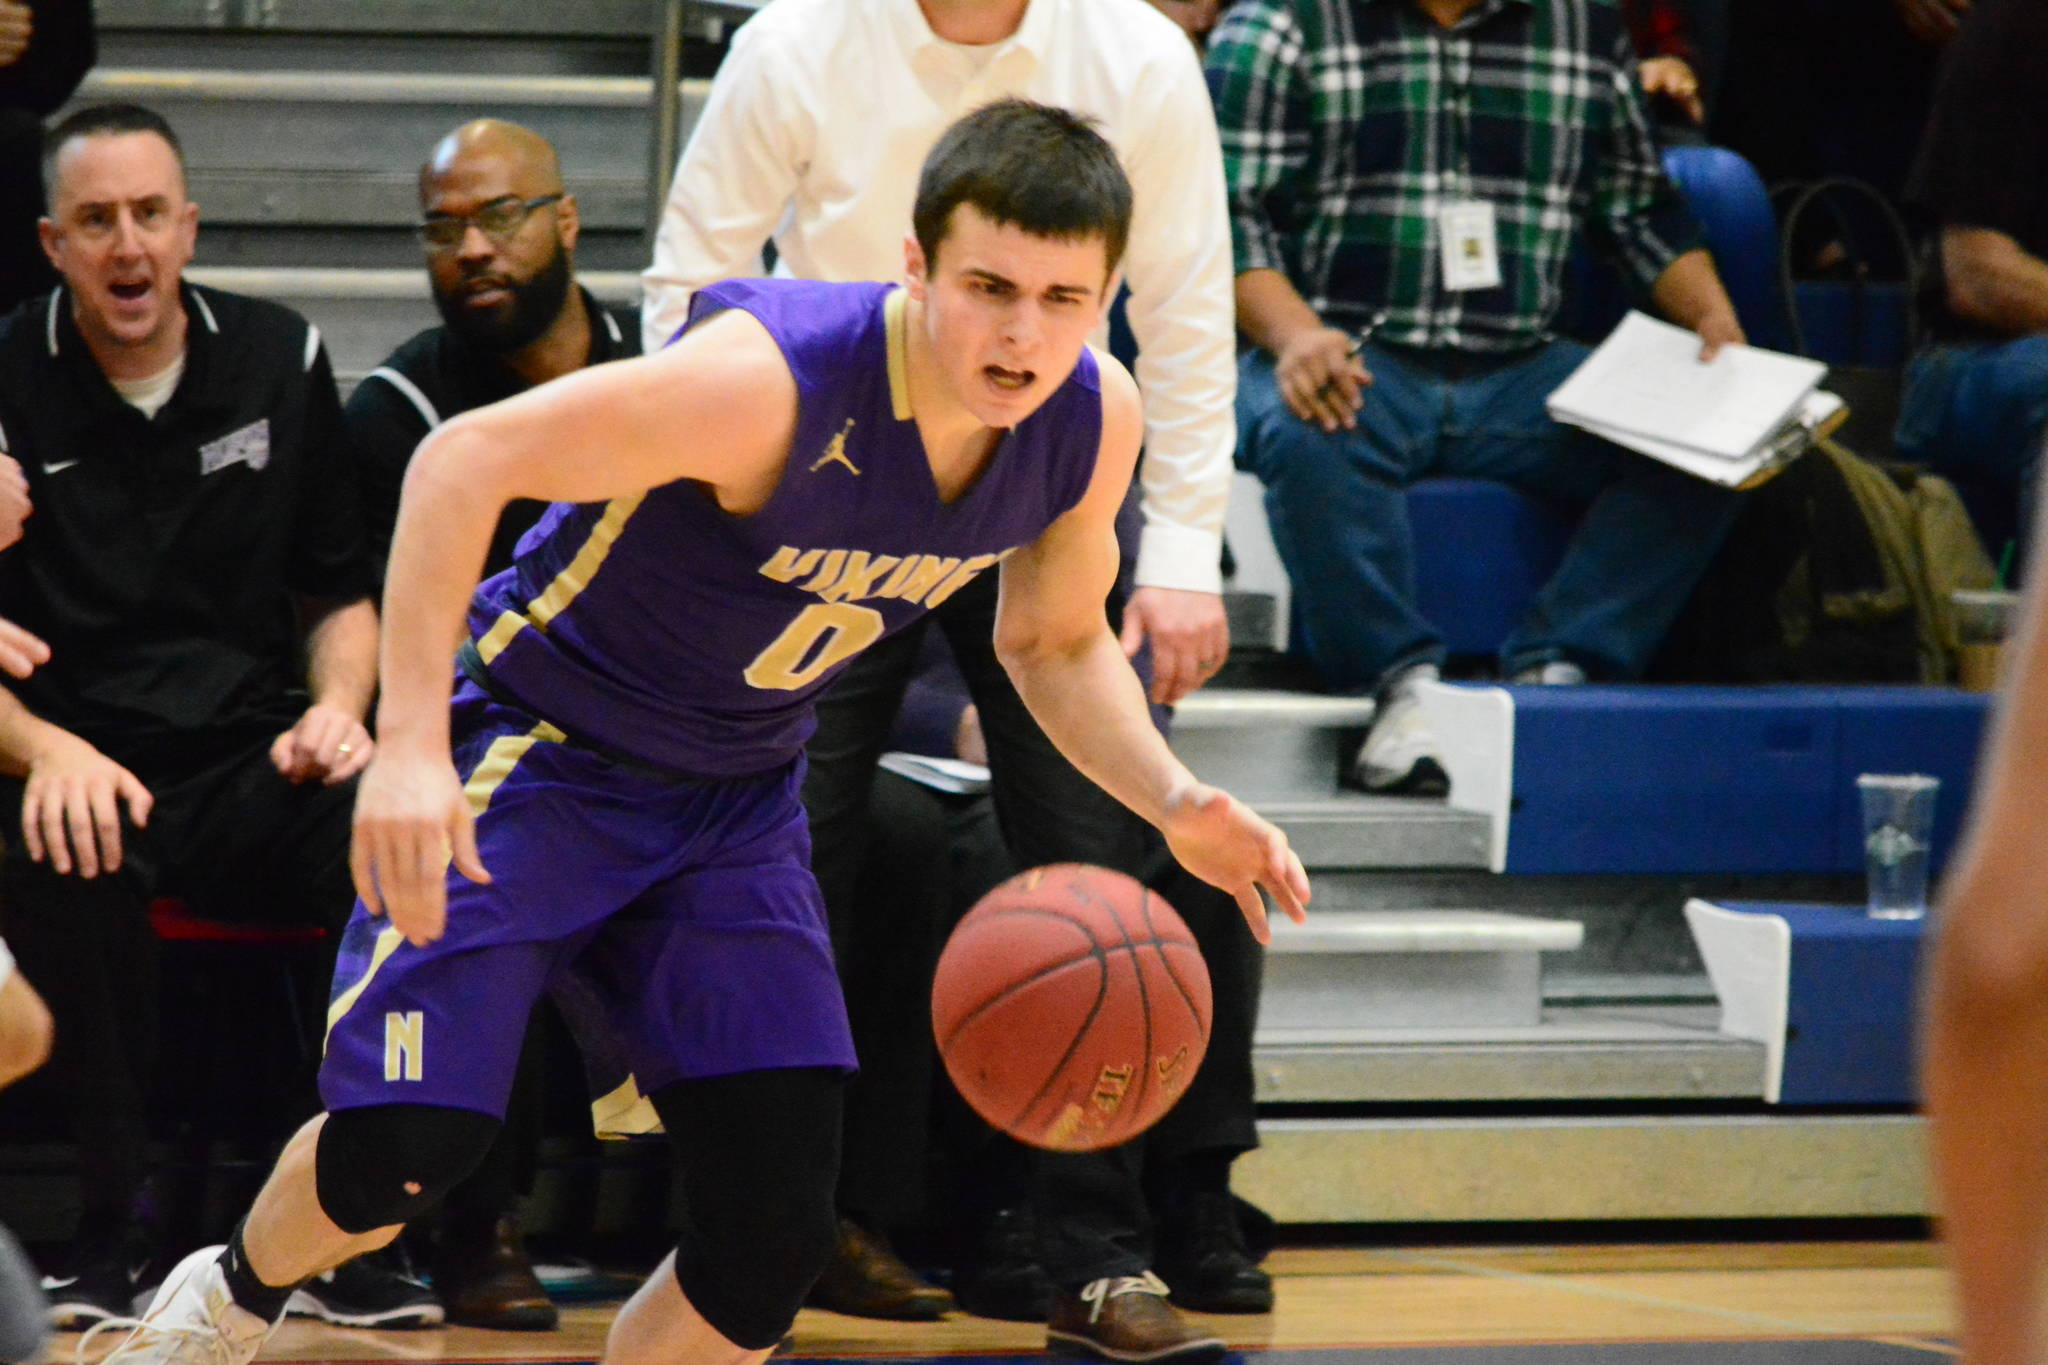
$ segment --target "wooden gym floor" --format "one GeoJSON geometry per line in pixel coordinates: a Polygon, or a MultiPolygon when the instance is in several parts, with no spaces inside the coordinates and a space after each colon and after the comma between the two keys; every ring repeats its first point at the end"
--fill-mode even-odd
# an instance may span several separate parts
{"type": "MultiPolygon", "coordinates": [[[[1202,1318],[1254,1365],[1910,1365],[1952,1355],[1949,1297],[1937,1247],[1921,1242],[1822,1242],[1818,1243],[1388,1248],[1281,1248],[1266,1263],[1276,1279],[1278,1304],[1271,1316],[1202,1318]]],[[[497,1333],[466,1329],[379,1334],[290,1321],[269,1344],[263,1359],[302,1362],[588,1362],[598,1357],[615,1304],[567,1306],[562,1329],[550,1334],[497,1333]]],[[[796,1326],[795,1358],[923,1360],[938,1357],[1009,1362],[1043,1353],[1043,1329],[955,1315],[938,1324],[893,1324],[805,1309],[796,1326]]],[[[69,1363],[74,1337],[58,1337],[50,1359],[69,1363]]]]}

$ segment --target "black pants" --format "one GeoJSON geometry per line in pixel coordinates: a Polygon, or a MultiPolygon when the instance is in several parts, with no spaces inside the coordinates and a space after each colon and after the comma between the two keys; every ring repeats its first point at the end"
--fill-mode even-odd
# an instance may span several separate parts
{"type": "Polygon", "coordinates": [[[348,859],[354,784],[292,786],[272,768],[266,736],[244,742],[210,764],[175,778],[138,772],[157,800],[145,829],[137,829],[123,816],[121,871],[87,880],[30,860],[19,842],[22,782],[0,784],[0,804],[10,848],[1,877],[7,938],[23,972],[50,1006],[57,1035],[48,1068],[78,1146],[83,1203],[88,1221],[123,1221],[148,1172],[149,1138],[144,1116],[145,1084],[158,1046],[158,951],[146,917],[149,902],[160,895],[181,895],[198,915],[222,921],[319,925],[338,932],[354,904],[348,859]]]}
{"type": "MultiPolygon", "coordinates": [[[[1067,1290],[1102,1276],[1136,1273],[1151,1262],[1150,1229],[1141,1182],[1141,1160],[1168,1161],[1198,1152],[1242,1152],[1255,1146],[1250,1055],[1261,956],[1233,900],[1180,870],[1156,832],[1073,768],[1039,730],[992,649],[997,576],[985,574],[916,626],[871,648],[855,660],[819,705],[804,798],[811,820],[813,863],[830,915],[863,1071],[849,1090],[840,1207],[889,1218],[921,1178],[922,1151],[908,1152],[901,1136],[923,1125],[926,1099],[913,1097],[898,1060],[905,1049],[920,1049],[929,1076],[931,1040],[928,1014],[902,1005],[905,946],[863,920],[862,905],[891,903],[859,892],[870,846],[869,806],[877,765],[916,658],[920,632],[935,623],[944,631],[977,707],[990,754],[994,804],[1004,839],[1019,867],[1076,860],[1134,874],[1163,895],[1190,924],[1211,970],[1216,1013],[1206,1062],[1174,1111],[1141,1142],[1102,1153],[1038,1155],[1031,1162],[1047,1273],[1067,1290]]],[[[936,942],[917,949],[918,983],[911,1001],[927,1001],[936,942]]]]}
{"type": "MultiPolygon", "coordinates": [[[[138,773],[157,799],[146,828],[137,831],[124,817],[122,871],[88,880],[31,861],[19,845],[21,782],[0,783],[9,853],[0,875],[7,939],[24,973],[51,1007],[57,1037],[47,1069],[78,1147],[84,1227],[101,1228],[125,1223],[149,1170],[150,1135],[145,1119],[146,1090],[158,1047],[158,950],[146,918],[149,901],[177,894],[201,917],[233,923],[313,924],[329,929],[336,943],[356,900],[348,860],[355,783],[293,785],[278,774],[268,758],[269,738],[259,736],[217,761],[177,778],[138,773]]],[[[534,1067],[524,1061],[506,1126],[478,1171],[449,1197],[451,1211],[478,1220],[493,1219],[531,1185],[540,1097],[534,1067]]]]}

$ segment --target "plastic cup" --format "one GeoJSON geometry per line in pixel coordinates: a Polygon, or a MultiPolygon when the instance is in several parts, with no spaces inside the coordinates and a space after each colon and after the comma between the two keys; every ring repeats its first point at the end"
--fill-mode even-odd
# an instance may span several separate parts
{"type": "Polygon", "coordinates": [[[1864,816],[1867,885],[1867,915],[1882,919],[1919,919],[1925,916],[1932,826],[1939,779],[1925,774],[1861,774],[1857,780],[1864,816]]]}

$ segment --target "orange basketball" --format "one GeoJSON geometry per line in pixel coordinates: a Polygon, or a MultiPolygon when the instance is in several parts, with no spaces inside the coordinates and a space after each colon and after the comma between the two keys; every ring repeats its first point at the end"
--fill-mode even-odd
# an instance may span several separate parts
{"type": "Polygon", "coordinates": [[[1162,1118],[1184,1091],[1203,1058],[1211,1027],[1211,987],[1205,964],[1187,925],[1165,901],[1128,876],[1091,865],[1063,864],[1030,870],[991,890],[955,928],[939,960],[931,1005],[935,1035],[948,1072],[963,1097],[988,1123],[1035,1147],[1090,1151],[1127,1142],[1162,1118]]]}

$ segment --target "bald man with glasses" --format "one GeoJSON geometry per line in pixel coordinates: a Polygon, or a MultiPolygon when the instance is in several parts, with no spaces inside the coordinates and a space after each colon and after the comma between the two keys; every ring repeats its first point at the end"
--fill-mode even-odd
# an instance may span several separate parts
{"type": "MultiPolygon", "coordinates": [[[[432,294],[444,323],[406,341],[358,387],[346,408],[349,428],[365,460],[365,497],[371,540],[380,565],[388,549],[405,469],[419,442],[450,416],[503,399],[587,366],[641,354],[637,312],[608,313],[575,279],[573,261],[581,223],[575,198],[564,187],[555,150],[542,136],[516,124],[488,119],[462,125],[439,141],[420,173],[421,238],[432,294]]],[[[521,501],[505,509],[486,560],[486,575],[508,566],[518,539],[538,519],[542,504],[521,501]]]]}

